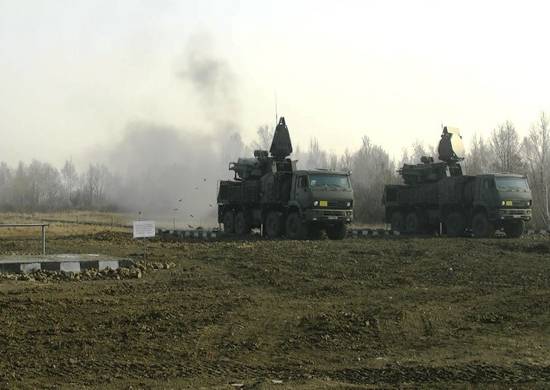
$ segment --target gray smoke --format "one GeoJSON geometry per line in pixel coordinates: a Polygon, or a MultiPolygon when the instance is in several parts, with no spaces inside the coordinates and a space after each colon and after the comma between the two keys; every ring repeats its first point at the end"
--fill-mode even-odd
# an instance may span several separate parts
{"type": "Polygon", "coordinates": [[[189,84],[198,95],[202,108],[208,116],[210,120],[216,122],[215,124],[222,128],[238,128],[238,119],[240,112],[240,102],[238,96],[238,83],[237,78],[229,63],[216,55],[210,38],[205,35],[193,35],[187,45],[183,62],[181,67],[177,72],[177,76],[180,80],[189,84]]]}
{"type": "Polygon", "coordinates": [[[179,225],[212,225],[216,223],[216,200],[218,179],[231,177],[227,164],[246,152],[241,138],[237,112],[239,107],[238,82],[229,64],[211,51],[208,39],[197,35],[188,44],[181,69],[176,72],[175,82],[185,83],[199,99],[201,107],[209,121],[201,129],[189,128],[169,124],[136,122],[128,125],[123,140],[108,150],[105,162],[116,177],[111,190],[113,201],[128,211],[135,212],[141,211],[146,217],[169,221],[175,216],[179,225]],[[203,131],[214,128],[214,132],[203,131]]]}

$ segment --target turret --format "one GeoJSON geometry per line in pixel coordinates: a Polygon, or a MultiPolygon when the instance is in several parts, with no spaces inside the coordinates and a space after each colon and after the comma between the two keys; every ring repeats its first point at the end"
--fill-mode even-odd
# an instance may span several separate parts
{"type": "Polygon", "coordinates": [[[412,185],[431,182],[436,182],[447,176],[447,171],[452,176],[462,176],[462,169],[459,162],[463,160],[465,153],[461,135],[458,128],[444,127],[438,147],[438,157],[441,162],[434,162],[433,157],[422,156],[420,164],[404,164],[402,168],[398,170],[399,174],[403,177],[405,184],[412,185]]]}
{"type": "Polygon", "coordinates": [[[241,180],[258,179],[270,172],[292,172],[292,162],[287,158],[293,151],[288,128],[285,121],[284,117],[281,117],[274,133],[269,153],[265,150],[254,150],[254,158],[240,158],[235,162],[229,163],[229,170],[235,171],[235,180],[241,180]]]}

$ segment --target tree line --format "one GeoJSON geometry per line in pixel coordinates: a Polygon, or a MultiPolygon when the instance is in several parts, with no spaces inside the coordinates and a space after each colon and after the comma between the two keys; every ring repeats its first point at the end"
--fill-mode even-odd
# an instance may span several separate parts
{"type": "Polygon", "coordinates": [[[97,164],[91,164],[86,171],[78,173],[72,161],[68,160],[60,170],[49,163],[34,160],[28,164],[21,162],[14,168],[4,162],[0,163],[0,210],[5,211],[28,212],[39,212],[75,209],[90,210],[115,210],[119,207],[110,200],[109,186],[113,184],[113,176],[105,165],[97,164]]]}
{"type": "MultiPolygon", "coordinates": [[[[20,162],[15,168],[0,162],[0,210],[23,212],[69,210],[73,209],[88,210],[126,210],[124,196],[130,190],[119,175],[113,172],[105,165],[97,163],[90,164],[85,170],[79,173],[70,159],[59,169],[48,163],[34,160],[28,164],[20,162]]],[[[529,129],[525,137],[521,138],[514,124],[508,120],[498,125],[486,136],[475,134],[466,145],[467,154],[462,164],[464,172],[471,175],[492,172],[511,172],[525,175],[528,179],[533,195],[533,224],[537,227],[550,228],[549,196],[550,170],[550,128],[548,115],[543,112],[529,129]]],[[[381,202],[384,184],[401,182],[397,169],[405,163],[419,163],[422,155],[437,157],[436,145],[427,145],[419,141],[402,150],[401,156],[397,159],[392,158],[384,148],[373,143],[368,136],[364,136],[358,151],[336,154],[324,150],[316,139],[312,139],[306,150],[296,146],[292,158],[297,159],[301,168],[324,168],[352,171],[352,180],[355,196],[355,214],[358,222],[377,223],[383,220],[384,212],[381,202]]],[[[239,142],[233,153],[239,156],[249,156],[254,149],[269,149],[273,131],[270,126],[260,126],[257,131],[257,138],[247,146],[239,142]]],[[[227,162],[220,159],[219,178],[227,171],[227,162]]],[[[204,194],[205,199],[212,199],[216,194],[204,194]]],[[[185,172],[181,172],[181,180],[185,182],[185,172]]]]}

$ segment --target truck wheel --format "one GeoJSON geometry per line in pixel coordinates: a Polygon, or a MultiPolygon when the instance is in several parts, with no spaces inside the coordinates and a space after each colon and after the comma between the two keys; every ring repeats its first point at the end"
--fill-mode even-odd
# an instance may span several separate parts
{"type": "Polygon", "coordinates": [[[268,238],[276,238],[281,236],[283,228],[282,219],[280,212],[272,211],[267,214],[264,227],[265,229],[265,233],[268,238]]]}
{"type": "Polygon", "coordinates": [[[483,238],[492,237],[495,232],[495,228],[493,224],[489,221],[485,213],[478,213],[473,217],[472,224],[472,231],[474,236],[479,238],[483,238]]]}
{"type": "Polygon", "coordinates": [[[234,225],[234,229],[236,234],[239,235],[245,235],[249,233],[250,233],[250,227],[248,223],[245,215],[244,212],[240,211],[235,218],[234,225]]]}
{"type": "Polygon", "coordinates": [[[401,233],[404,232],[404,220],[403,215],[400,211],[396,211],[392,213],[391,218],[391,227],[392,231],[396,231],[401,233]]]}
{"type": "Polygon", "coordinates": [[[235,219],[233,211],[227,211],[224,213],[223,220],[223,229],[224,233],[231,234],[235,233],[235,219]]]}
{"type": "Polygon", "coordinates": [[[304,239],[306,237],[307,229],[306,225],[301,219],[297,212],[293,212],[288,215],[286,222],[286,234],[289,239],[298,240],[304,239]]]}
{"type": "Polygon", "coordinates": [[[309,225],[308,228],[308,239],[313,240],[320,240],[322,236],[322,232],[321,228],[317,225],[309,225]]]}
{"type": "Polygon", "coordinates": [[[465,231],[466,224],[465,222],[465,218],[463,214],[459,212],[451,212],[446,219],[446,227],[447,235],[451,237],[458,237],[463,235],[465,231]]]}
{"type": "Polygon", "coordinates": [[[524,233],[525,225],[524,221],[520,220],[520,221],[509,222],[504,224],[504,230],[506,234],[507,237],[512,238],[516,238],[520,237],[524,233]]]}
{"type": "Polygon", "coordinates": [[[420,220],[416,212],[412,212],[408,213],[405,219],[405,232],[408,233],[412,234],[416,233],[420,233],[420,220]]]}
{"type": "Polygon", "coordinates": [[[332,240],[341,240],[345,238],[347,233],[347,227],[345,224],[341,223],[341,224],[334,225],[327,227],[326,231],[327,233],[328,238],[332,240]]]}

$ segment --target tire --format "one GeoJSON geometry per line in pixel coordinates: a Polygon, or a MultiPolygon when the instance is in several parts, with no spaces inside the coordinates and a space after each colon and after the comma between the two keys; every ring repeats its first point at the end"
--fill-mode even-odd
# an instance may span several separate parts
{"type": "Polygon", "coordinates": [[[321,228],[317,225],[309,225],[308,228],[308,239],[313,240],[320,240],[322,237],[322,232],[321,228]]]}
{"type": "Polygon", "coordinates": [[[224,213],[223,220],[223,229],[224,233],[228,234],[232,234],[235,233],[235,217],[233,211],[227,211],[224,213]]]}
{"type": "Polygon", "coordinates": [[[405,222],[405,232],[411,234],[420,233],[421,231],[420,220],[418,214],[415,212],[411,212],[406,215],[405,222]]]}
{"type": "Polygon", "coordinates": [[[524,221],[520,220],[520,221],[509,222],[504,224],[504,230],[508,238],[517,238],[521,237],[524,232],[525,228],[525,224],[524,221]]]}
{"type": "Polygon", "coordinates": [[[244,212],[241,211],[236,214],[234,225],[234,229],[236,234],[242,236],[249,234],[251,229],[244,212]]]}
{"type": "Polygon", "coordinates": [[[392,231],[396,231],[400,233],[404,232],[404,218],[402,213],[398,211],[396,211],[392,213],[391,218],[391,227],[392,231]]]}
{"type": "Polygon", "coordinates": [[[332,240],[341,240],[345,238],[347,233],[347,227],[345,224],[341,223],[341,224],[334,225],[327,227],[326,231],[327,233],[327,237],[332,240]]]}
{"type": "Polygon", "coordinates": [[[489,221],[485,213],[478,213],[473,217],[472,224],[472,230],[474,237],[481,238],[485,238],[492,237],[495,232],[495,228],[493,224],[489,221]]]}
{"type": "Polygon", "coordinates": [[[307,228],[305,224],[301,219],[297,212],[292,212],[287,216],[286,223],[286,235],[289,239],[296,240],[301,240],[306,238],[307,232],[307,228]]]}
{"type": "Polygon", "coordinates": [[[276,238],[281,236],[283,232],[283,223],[281,213],[276,211],[272,211],[267,214],[264,225],[265,235],[269,238],[276,238]]]}
{"type": "Polygon", "coordinates": [[[466,220],[463,214],[459,212],[451,212],[446,219],[446,232],[449,237],[459,237],[464,235],[466,226],[466,220]]]}

